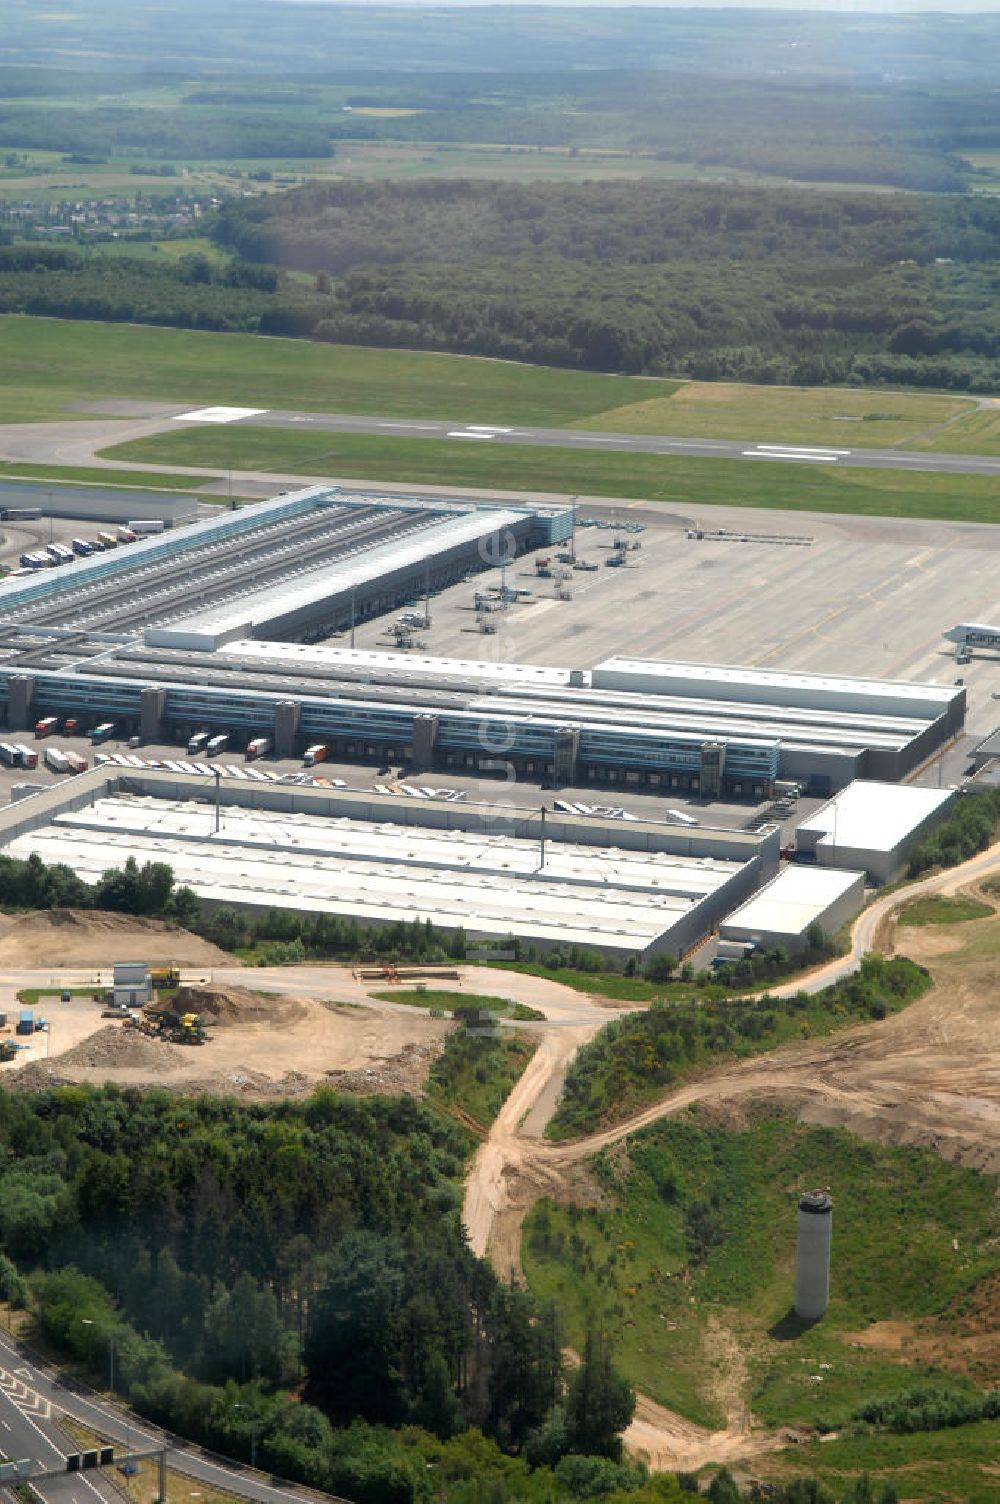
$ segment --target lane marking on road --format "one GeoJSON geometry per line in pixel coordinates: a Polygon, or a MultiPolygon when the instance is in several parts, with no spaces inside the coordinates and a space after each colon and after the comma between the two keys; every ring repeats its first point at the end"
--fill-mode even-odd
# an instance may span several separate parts
{"type": "Polygon", "coordinates": [[[470,432],[480,432],[490,434],[508,434],[512,432],[512,428],[493,425],[471,424],[466,426],[470,432]]]}
{"type": "Polygon", "coordinates": [[[489,441],[493,439],[494,435],[490,433],[459,431],[450,431],[446,436],[451,439],[482,440],[489,441]]]}
{"type": "Polygon", "coordinates": [[[33,1414],[48,1421],[51,1417],[51,1406],[48,1400],[29,1387],[13,1373],[0,1367],[0,1393],[6,1398],[28,1419],[33,1414]]]}
{"type": "Polygon", "coordinates": [[[439,431],[442,425],[434,423],[425,423],[409,421],[395,421],[381,420],[376,425],[381,428],[393,428],[420,431],[439,431]]]}

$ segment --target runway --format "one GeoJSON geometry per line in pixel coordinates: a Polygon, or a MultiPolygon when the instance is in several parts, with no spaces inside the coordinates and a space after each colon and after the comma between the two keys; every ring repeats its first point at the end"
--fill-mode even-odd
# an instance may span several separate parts
{"type": "MultiPolygon", "coordinates": [[[[406,438],[436,439],[481,444],[571,448],[582,450],[796,464],[822,464],[847,468],[878,469],[1000,476],[1000,457],[913,451],[754,442],[677,436],[584,431],[579,429],[453,423],[449,421],[266,410],[231,419],[233,425],[406,438]]],[[[186,413],[173,414],[172,422],[228,421],[216,418],[201,420],[186,413]]]]}

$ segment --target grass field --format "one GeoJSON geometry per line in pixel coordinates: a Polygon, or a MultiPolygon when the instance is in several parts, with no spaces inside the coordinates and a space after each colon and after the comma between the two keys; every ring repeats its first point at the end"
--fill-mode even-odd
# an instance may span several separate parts
{"type": "MultiPolygon", "coordinates": [[[[193,492],[213,480],[212,476],[168,474],[142,470],[107,470],[95,467],[74,467],[34,464],[11,461],[0,463],[0,479],[18,479],[50,481],[61,484],[92,485],[132,489],[184,491],[193,492]]],[[[220,495],[216,500],[222,503],[228,499],[220,495]]]]}
{"type": "Polygon", "coordinates": [[[547,967],[538,963],[493,961],[492,965],[499,969],[542,977],[581,992],[602,996],[618,1001],[633,1002],[716,1000],[730,998],[734,995],[731,989],[717,983],[708,982],[695,986],[692,982],[672,981],[666,983],[649,981],[641,977],[627,976],[620,973],[579,971],[570,967],[547,967]]]}
{"type": "Polygon", "coordinates": [[[949,924],[989,917],[995,912],[991,906],[967,897],[950,897],[937,895],[918,899],[905,906],[900,913],[898,922],[904,926],[921,926],[929,924],[949,924]]]}
{"type": "Polygon", "coordinates": [[[1000,400],[995,405],[977,410],[935,433],[914,442],[909,448],[939,452],[979,455],[1000,455],[1000,400]]]}
{"type": "Polygon", "coordinates": [[[713,437],[794,443],[827,444],[835,447],[884,448],[911,441],[933,425],[977,412],[970,399],[908,393],[814,388],[771,387],[725,383],[688,382],[669,398],[656,397],[593,415],[573,426],[589,429],[640,434],[668,433],[684,437],[713,437]]]}
{"type": "MultiPolygon", "coordinates": [[[[882,1148],[836,1130],[809,1128],[770,1113],[742,1131],[728,1130],[690,1113],[650,1128],[590,1161],[595,1193],[585,1208],[540,1202],[526,1221],[522,1258],[530,1285],[539,1296],[556,1299],[567,1321],[569,1339],[578,1343],[588,1321],[603,1320],[617,1342],[619,1364],[643,1392],[705,1425],[723,1420],[723,1396],[735,1383],[763,1423],[840,1426],[863,1399],[905,1390],[930,1369],[855,1341],[875,1321],[908,1319],[945,1333],[950,1315],[969,1290],[1000,1272],[1000,1219],[995,1182],[922,1150],[882,1148]],[[802,1332],[789,1317],[792,1298],[797,1194],[815,1184],[829,1187],[836,1203],[831,1305],[825,1320],[802,1332]]],[[[969,1380],[950,1374],[947,1381],[961,1386],[969,1380]]]]}
{"type": "Polygon", "coordinates": [[[995,481],[987,477],[860,469],[836,470],[823,466],[692,458],[666,454],[591,453],[568,449],[516,445],[462,444],[450,441],[321,434],[240,426],[213,430],[179,430],[106,450],[107,457],[138,463],[180,464],[329,477],[656,500],[689,509],[706,504],[979,522],[1000,520],[995,481]]]}
{"type": "Polygon", "coordinates": [[[370,994],[377,999],[417,1007],[453,1010],[457,1007],[487,1010],[499,1016],[520,1021],[544,1020],[545,1014],[524,1004],[498,996],[466,994],[455,991],[427,989],[424,993],[414,990],[399,989],[380,991],[370,994]]]}
{"type": "Polygon", "coordinates": [[[143,326],[0,316],[0,423],[62,417],[71,402],[108,397],[358,413],[493,422],[566,423],[644,396],[669,396],[678,383],[548,369],[475,358],[318,344],[300,340],[173,330],[143,326]]]}

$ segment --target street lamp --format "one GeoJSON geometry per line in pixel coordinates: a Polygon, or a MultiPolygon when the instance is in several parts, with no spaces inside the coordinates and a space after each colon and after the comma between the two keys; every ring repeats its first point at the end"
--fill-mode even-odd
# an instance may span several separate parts
{"type": "Polygon", "coordinates": [[[216,763],[212,769],[215,779],[215,834],[218,834],[220,830],[221,806],[221,769],[216,763]]]}
{"type": "Polygon", "coordinates": [[[252,1468],[256,1468],[257,1440],[258,1416],[256,1411],[250,1407],[236,1402],[233,1409],[245,1411],[250,1416],[251,1436],[251,1446],[250,1463],[252,1468]]]}
{"type": "MultiPolygon", "coordinates": [[[[87,1356],[88,1366],[92,1366],[92,1332],[88,1331],[87,1335],[88,1339],[87,1350],[87,1356]]],[[[93,1325],[93,1320],[88,1318],[81,1318],[81,1325],[91,1329],[93,1325]]]]}
{"type": "MultiPolygon", "coordinates": [[[[108,1333],[109,1351],[109,1384],[110,1392],[113,1399],[115,1392],[115,1341],[113,1333],[108,1333]]],[[[130,1432],[127,1407],[124,1415],[126,1458],[130,1453],[130,1432]]],[[[91,1318],[80,1318],[81,1324],[89,1328],[93,1327],[94,1323],[91,1318]]],[[[90,1361],[92,1346],[90,1339],[92,1334],[88,1333],[88,1361],[90,1361]]]]}

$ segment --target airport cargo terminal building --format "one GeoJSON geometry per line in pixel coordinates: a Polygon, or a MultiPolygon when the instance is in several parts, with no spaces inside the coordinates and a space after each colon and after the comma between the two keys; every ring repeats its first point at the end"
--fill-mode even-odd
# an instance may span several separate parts
{"type": "Polygon", "coordinates": [[[431,498],[412,500],[314,486],[57,569],[0,584],[0,723],[20,731],[46,715],[74,715],[84,727],[108,720],[149,740],[183,738],[202,728],[270,738],[278,755],[290,756],[319,741],[344,758],[381,759],[419,768],[513,768],[518,774],[562,784],[620,783],[697,792],[705,797],[766,798],[779,780],[795,781],[819,796],[833,793],[858,778],[896,781],[910,773],[960,730],[965,716],[965,688],[624,658],[570,669],[319,646],[315,641],[536,549],[557,547],[573,534],[570,508],[431,498]]]}

